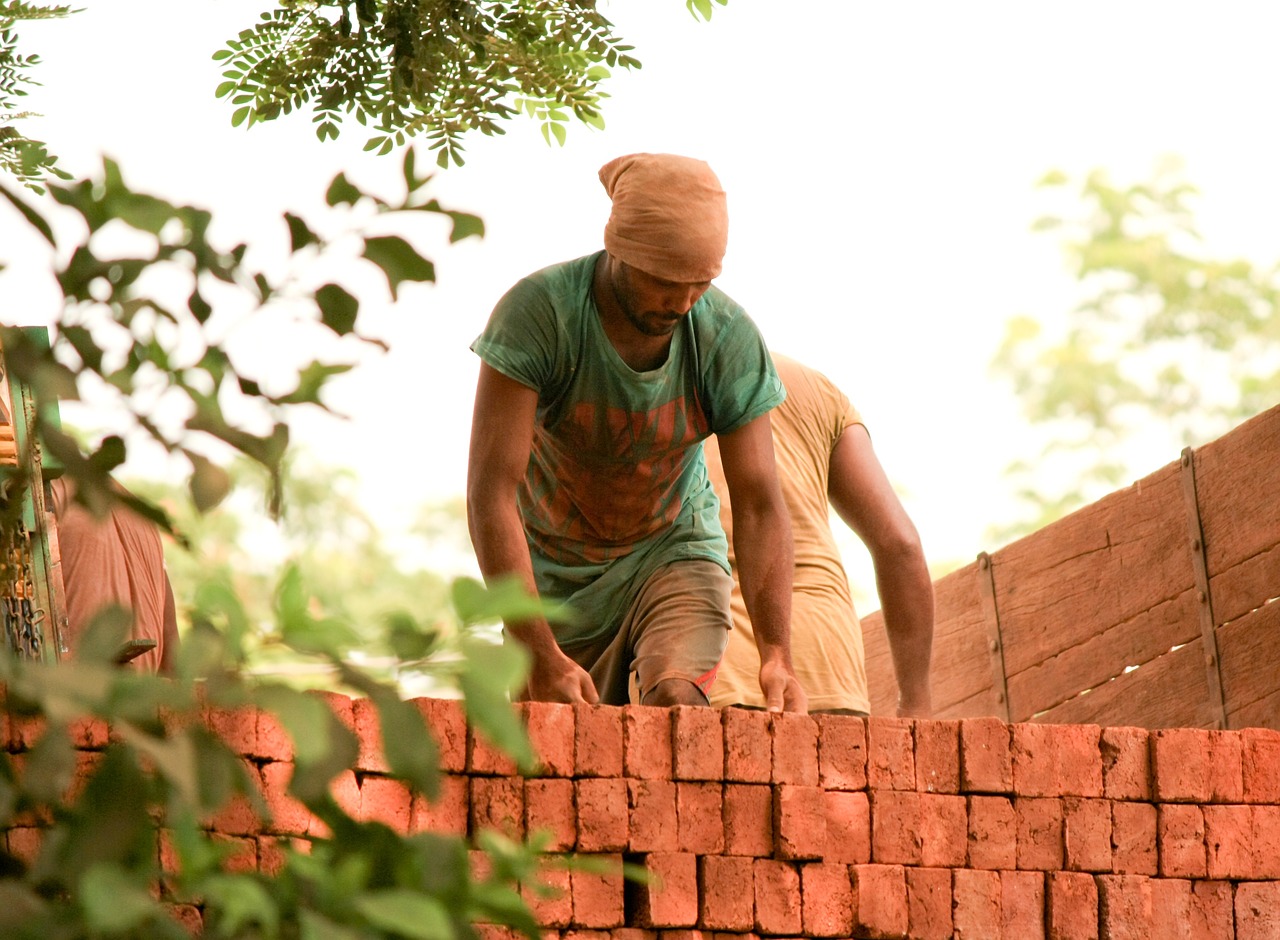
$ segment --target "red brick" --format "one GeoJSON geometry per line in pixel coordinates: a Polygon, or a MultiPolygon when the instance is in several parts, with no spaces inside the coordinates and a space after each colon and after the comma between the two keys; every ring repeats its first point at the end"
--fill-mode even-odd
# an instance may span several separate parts
{"type": "Polygon", "coordinates": [[[1237,940],[1274,940],[1280,936],[1280,881],[1243,883],[1237,886],[1235,896],[1235,923],[1237,940]]]}
{"type": "Polygon", "coordinates": [[[854,919],[854,901],[851,877],[847,865],[832,863],[813,863],[800,866],[802,926],[804,934],[809,937],[849,937],[852,931],[854,919]]]}
{"type": "Polygon", "coordinates": [[[415,793],[411,809],[410,827],[412,832],[430,831],[448,835],[467,836],[470,816],[470,787],[469,778],[460,775],[446,774],[441,776],[439,792],[435,800],[429,801],[423,794],[415,793]]]}
{"type": "Polygon", "coordinates": [[[1243,777],[1243,747],[1239,731],[1209,731],[1209,751],[1208,780],[1210,800],[1216,803],[1238,803],[1244,800],[1243,777]]]}
{"type": "Polygon", "coordinates": [[[903,866],[870,864],[853,866],[856,910],[855,936],[883,940],[902,937],[908,931],[909,919],[905,872],[903,866]]]}
{"type": "Polygon", "coordinates": [[[1148,940],[1151,936],[1150,929],[1153,918],[1153,903],[1150,881],[1146,876],[1130,875],[1099,875],[1096,879],[1099,895],[1099,923],[1101,936],[1111,940],[1148,940]]]}
{"type": "Polygon", "coordinates": [[[1280,804],[1280,731],[1272,729],[1248,728],[1240,731],[1242,746],[1243,795],[1245,802],[1280,804]]]}
{"type": "Polygon", "coordinates": [[[915,791],[873,790],[871,794],[872,844],[872,858],[875,863],[917,865],[921,863],[921,821],[920,794],[915,791]]]}
{"type": "Polygon", "coordinates": [[[1009,726],[996,718],[970,718],[960,720],[960,771],[961,789],[967,793],[1011,793],[1013,781],[1009,726]]]}
{"type": "Polygon", "coordinates": [[[802,928],[801,890],[800,877],[796,867],[789,863],[770,859],[756,859],[753,863],[755,926],[757,933],[768,934],[798,936],[802,928]]]}
{"type": "Polygon", "coordinates": [[[358,743],[358,754],[354,769],[360,772],[388,773],[389,769],[383,749],[378,710],[373,702],[364,696],[352,700],[352,711],[354,728],[358,743]]]}
{"type": "Polygon", "coordinates": [[[360,787],[360,806],[359,819],[366,821],[376,821],[382,823],[401,835],[407,834],[410,828],[412,797],[411,790],[404,781],[393,778],[369,775],[363,778],[360,787]]]}
{"type": "Polygon", "coordinates": [[[467,724],[462,702],[455,699],[423,698],[412,699],[432,734],[438,750],[440,770],[445,773],[463,773],[467,766],[467,724]]]}
{"type": "Polygon", "coordinates": [[[294,768],[293,763],[269,762],[262,765],[259,771],[263,792],[271,822],[268,831],[279,834],[302,835],[309,831],[311,815],[305,806],[287,792],[294,768]]]}
{"type": "Polygon", "coordinates": [[[255,797],[261,794],[262,781],[257,766],[247,759],[241,759],[240,764],[241,774],[237,779],[237,791],[205,822],[208,828],[227,835],[256,835],[263,829],[263,823],[255,806],[255,797]],[[240,785],[252,792],[252,796],[239,790],[240,785]]]}
{"type": "Polygon", "coordinates": [[[574,775],[575,765],[575,708],[568,704],[543,702],[522,702],[518,707],[523,718],[532,748],[537,758],[534,776],[569,777],[574,775]]]}
{"type": "Polygon", "coordinates": [[[1191,888],[1191,936],[1197,940],[1216,940],[1220,938],[1233,936],[1233,895],[1231,882],[1221,881],[1193,881],[1191,888]]]}
{"type": "Polygon", "coordinates": [[[1280,879],[1280,806],[1272,805],[1254,805],[1252,809],[1252,836],[1255,879],[1280,879]]]}
{"type": "Polygon", "coordinates": [[[953,897],[953,911],[954,937],[958,940],[981,940],[1000,936],[1001,926],[1001,883],[999,873],[992,871],[959,869],[954,872],[953,897]]]}
{"type": "Polygon", "coordinates": [[[1063,868],[1064,856],[1062,812],[1061,801],[1047,798],[1017,797],[1014,801],[1014,809],[1017,822],[1017,865],[1018,869],[1057,870],[1063,868]]]}
{"type": "Polygon", "coordinates": [[[773,789],[773,824],[778,858],[792,860],[821,859],[826,851],[826,824],[824,791],[819,787],[780,785],[773,789]]]}
{"type": "Polygon", "coordinates": [[[1103,727],[1099,743],[1102,761],[1104,795],[1111,800],[1149,801],[1151,797],[1151,774],[1149,732],[1145,728],[1127,727],[1103,727]]]}
{"type": "Polygon", "coordinates": [[[865,792],[826,790],[823,795],[826,837],[824,861],[846,864],[865,864],[871,861],[871,828],[869,800],[865,792]]]}
{"type": "MultiPolygon", "coordinates": [[[[360,794],[358,781],[353,771],[347,770],[338,774],[330,783],[329,790],[332,797],[346,814],[354,818],[358,817],[360,810],[360,794]]],[[[326,825],[316,817],[312,817],[308,835],[317,838],[331,838],[331,833],[326,825]]]]}
{"type": "Polygon", "coordinates": [[[1005,870],[1000,872],[1001,884],[1001,916],[1002,936],[1011,940],[1045,940],[1045,876],[1042,872],[1005,870]]]}
{"type": "MultiPolygon", "coordinates": [[[[525,783],[524,803],[525,813],[525,831],[532,840],[539,832],[546,840],[542,845],[543,851],[556,852],[572,851],[577,845],[578,820],[575,802],[575,782],[567,779],[554,778],[529,779],[525,783]]],[[[625,823],[625,787],[623,787],[622,814],[625,823]]],[[[618,850],[626,845],[624,839],[618,850]]]]}
{"type": "Polygon", "coordinates": [[[573,867],[571,871],[571,885],[573,916],[573,923],[579,927],[605,929],[621,927],[625,923],[624,908],[624,877],[622,871],[622,855],[596,855],[589,859],[579,858],[580,862],[590,862],[573,867]]]}
{"type": "Polygon", "coordinates": [[[678,781],[720,781],[724,779],[724,738],[721,715],[718,710],[696,706],[674,706],[672,710],[672,734],[673,776],[678,781]]]}
{"type": "Polygon", "coordinates": [[[769,713],[740,708],[726,708],[721,711],[724,748],[725,781],[745,783],[770,783],[772,779],[772,743],[769,713]]]}
{"type": "Polygon", "coordinates": [[[1017,818],[1009,798],[1001,796],[969,796],[968,801],[968,867],[994,870],[1015,868],[1017,864],[1017,818]]]}
{"type": "MultiPolygon", "coordinates": [[[[577,848],[583,852],[621,852],[630,846],[630,799],[627,781],[621,779],[587,778],[573,782],[577,815],[577,848]]],[[[674,822],[674,806],[671,806],[670,822],[674,822]]]]}
{"type": "Polygon", "coordinates": [[[964,867],[967,847],[967,824],[966,797],[958,795],[920,793],[920,856],[922,865],[932,867],[964,867]]]}
{"type": "Polygon", "coordinates": [[[29,866],[34,865],[40,850],[44,830],[30,827],[14,827],[4,833],[9,853],[29,866]]]}
{"type": "Polygon", "coordinates": [[[1112,867],[1112,805],[1110,801],[1099,799],[1085,799],[1070,797],[1063,800],[1063,828],[1065,869],[1077,871],[1110,872],[1112,867]]]}
{"type": "Polygon", "coordinates": [[[772,787],[744,784],[727,784],[724,788],[724,801],[722,813],[725,832],[725,853],[729,855],[765,857],[771,856],[774,848],[772,787]]]}
{"type": "Polygon", "coordinates": [[[1112,802],[1112,871],[1116,873],[1153,875],[1157,873],[1158,860],[1157,845],[1157,811],[1155,806],[1145,803],[1117,802],[1112,802]]]}
{"type": "MultiPolygon", "coordinates": [[[[627,780],[628,818],[628,846],[630,851],[639,853],[676,851],[679,844],[678,835],[676,785],[668,780],[627,780]]],[[[581,820],[582,805],[580,799],[579,811],[581,820]]],[[[580,785],[589,781],[578,781],[580,785]]]]}
{"type": "Polygon", "coordinates": [[[755,924],[754,903],[754,859],[749,857],[716,855],[699,858],[700,910],[699,925],[706,929],[740,933],[752,930],[755,924]]]}
{"type": "Polygon", "coordinates": [[[622,777],[624,770],[624,737],[622,711],[618,706],[575,705],[575,772],[580,777],[622,777]]]}
{"type": "Polygon", "coordinates": [[[689,782],[680,782],[676,785],[677,813],[677,824],[679,851],[705,855],[721,853],[724,849],[723,790],[721,783],[689,782]]]}
{"type": "Polygon", "coordinates": [[[954,794],[959,792],[959,720],[917,720],[914,724],[914,759],[917,789],[924,792],[954,794]]]}
{"type": "Polygon", "coordinates": [[[188,935],[197,937],[202,935],[204,926],[202,913],[200,908],[194,904],[182,903],[166,903],[162,905],[166,912],[188,935]]]}
{"type": "Polygon", "coordinates": [[[651,853],[643,861],[653,879],[650,884],[627,882],[625,890],[634,899],[627,907],[635,913],[635,923],[643,927],[659,928],[690,927],[696,924],[699,912],[697,861],[696,856],[686,853],[651,853]]]}
{"type": "Polygon", "coordinates": [[[820,785],[829,790],[864,790],[867,785],[866,761],[867,761],[865,720],[859,717],[843,715],[816,715],[815,720],[818,727],[820,785]]]}
{"type": "Polygon", "coordinates": [[[671,709],[639,705],[627,705],[622,707],[622,714],[624,733],[624,771],[627,777],[650,780],[670,780],[672,776],[672,740],[671,709]]]}
{"type": "Polygon", "coordinates": [[[225,853],[219,866],[226,873],[248,873],[258,870],[258,848],[256,839],[240,836],[232,836],[213,831],[209,837],[211,843],[225,853]]]}
{"type": "Polygon", "coordinates": [[[1152,913],[1150,937],[1160,940],[1191,940],[1191,882],[1185,879],[1155,878],[1149,880],[1152,913]]]}
{"type": "Polygon", "coordinates": [[[311,842],[306,839],[266,835],[261,835],[256,838],[259,871],[274,878],[283,871],[289,849],[308,852],[311,842]]]}
{"type": "Polygon", "coordinates": [[[1046,933],[1048,940],[1099,940],[1099,910],[1097,886],[1093,876],[1085,873],[1065,872],[1049,872],[1047,876],[1046,899],[1046,933]]]}
{"type": "Polygon", "coordinates": [[[87,749],[100,750],[107,746],[109,735],[109,729],[106,720],[92,715],[86,715],[68,722],[67,732],[73,746],[78,749],[87,749]]]}
{"type": "Polygon", "coordinates": [[[544,928],[552,927],[561,928],[569,926],[573,920],[573,903],[570,874],[562,859],[555,856],[545,855],[539,857],[535,877],[520,883],[520,894],[540,926],[544,928]]]}
{"type": "Polygon", "coordinates": [[[1207,871],[1209,879],[1234,879],[1245,880],[1255,877],[1253,854],[1252,829],[1252,806],[1242,805],[1209,805],[1204,807],[1204,839],[1207,851],[1207,871]]]}
{"type": "Polygon", "coordinates": [[[496,777],[472,777],[470,783],[470,826],[473,834],[483,829],[492,829],[518,840],[522,838],[524,817],[523,794],[520,778],[496,777]]]}
{"type": "Polygon", "coordinates": [[[770,733],[772,753],[772,782],[776,784],[791,784],[803,786],[816,786],[820,784],[818,753],[818,728],[815,719],[807,714],[785,713],[770,713],[770,733]]]}
{"type": "Polygon", "coordinates": [[[907,868],[906,878],[908,909],[908,935],[915,940],[949,940],[953,935],[952,904],[952,871],[945,868],[907,868]]]}
{"type": "MultiPolygon", "coordinates": [[[[251,706],[227,708],[206,705],[202,710],[202,718],[205,725],[234,752],[242,756],[258,756],[258,740],[259,714],[257,709],[251,706]]],[[[13,724],[20,748],[24,749],[30,746],[27,740],[31,733],[31,722],[25,718],[13,724]]],[[[288,754],[274,759],[292,759],[292,741],[286,736],[288,754]]],[[[275,750],[280,750],[278,743],[275,750]]]]}
{"type": "Polygon", "coordinates": [[[1154,731],[1150,736],[1150,749],[1153,791],[1156,800],[1161,803],[1178,802],[1205,803],[1210,800],[1211,792],[1209,777],[1210,747],[1211,738],[1209,730],[1188,728],[1173,728],[1154,731]]]}
{"type": "Polygon", "coordinates": [[[1011,748],[1014,790],[1017,795],[1038,797],[1063,796],[1099,797],[1103,795],[1102,761],[1099,744],[1100,728],[1095,725],[1067,725],[1032,723],[1019,723],[1011,726],[1012,740],[1011,748]]]}
{"type": "Polygon", "coordinates": [[[468,726],[468,772],[473,775],[488,775],[506,777],[514,777],[518,772],[515,760],[501,749],[473,726],[468,726]]]}
{"type": "Polygon", "coordinates": [[[1164,877],[1187,878],[1204,878],[1207,873],[1207,855],[1205,841],[1205,823],[1203,811],[1200,806],[1178,804],[1164,804],[1159,807],[1158,830],[1159,865],[1160,875],[1164,877]]]}
{"type": "Polygon", "coordinates": [[[913,727],[913,719],[882,716],[873,716],[867,719],[867,769],[868,785],[872,788],[907,790],[916,790],[913,727]]]}

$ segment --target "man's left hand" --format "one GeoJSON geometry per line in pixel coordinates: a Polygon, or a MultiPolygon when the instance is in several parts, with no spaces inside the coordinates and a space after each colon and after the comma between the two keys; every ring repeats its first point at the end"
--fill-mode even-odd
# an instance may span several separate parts
{"type": "Polygon", "coordinates": [[[761,689],[769,712],[780,712],[785,711],[807,714],[807,696],[793,671],[792,667],[779,661],[763,662],[759,676],[761,689]]]}

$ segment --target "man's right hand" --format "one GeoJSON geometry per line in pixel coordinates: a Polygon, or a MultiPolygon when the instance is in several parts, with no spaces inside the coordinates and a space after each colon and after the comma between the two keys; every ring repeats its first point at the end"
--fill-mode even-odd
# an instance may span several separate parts
{"type": "Polygon", "coordinates": [[[529,700],[550,702],[598,704],[599,696],[589,673],[567,656],[557,651],[553,656],[542,657],[534,656],[525,694],[529,700]]]}

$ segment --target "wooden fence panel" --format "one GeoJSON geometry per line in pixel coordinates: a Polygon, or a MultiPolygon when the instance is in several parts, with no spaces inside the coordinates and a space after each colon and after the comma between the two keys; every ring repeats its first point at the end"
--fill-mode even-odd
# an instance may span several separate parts
{"type": "Polygon", "coordinates": [[[1174,462],[1141,480],[1014,543],[993,555],[993,572],[1014,720],[1024,720],[1123,674],[1126,668],[1150,661],[1198,635],[1199,628],[1192,605],[1194,581],[1179,463],[1174,462]]]}
{"type": "Polygon", "coordinates": [[[1217,632],[1225,701],[1230,728],[1235,728],[1253,725],[1280,729],[1280,653],[1280,601],[1268,604],[1219,628],[1217,632]]]}
{"type": "Polygon", "coordinates": [[[1280,595],[1280,405],[1251,419],[1224,436],[1195,451],[1196,482],[1214,613],[1217,624],[1231,621],[1259,607],[1269,599],[1280,595]]]}

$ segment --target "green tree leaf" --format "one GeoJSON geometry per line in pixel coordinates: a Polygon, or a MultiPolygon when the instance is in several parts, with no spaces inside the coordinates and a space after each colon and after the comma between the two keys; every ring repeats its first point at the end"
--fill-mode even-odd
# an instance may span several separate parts
{"type": "Polygon", "coordinates": [[[404,889],[387,889],[366,893],[354,899],[354,905],[375,928],[417,940],[453,940],[455,934],[447,911],[437,899],[404,889]]]}
{"type": "Polygon", "coordinates": [[[381,268],[386,277],[393,300],[397,298],[398,287],[403,281],[431,282],[435,280],[435,269],[433,263],[419,254],[406,240],[398,236],[373,236],[365,239],[364,257],[381,268]]]}

